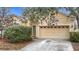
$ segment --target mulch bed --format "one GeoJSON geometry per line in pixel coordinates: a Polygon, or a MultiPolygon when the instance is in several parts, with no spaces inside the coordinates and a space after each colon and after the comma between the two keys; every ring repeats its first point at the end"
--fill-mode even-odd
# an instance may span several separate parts
{"type": "Polygon", "coordinates": [[[0,50],[19,50],[27,45],[32,42],[34,41],[25,42],[15,43],[10,43],[5,40],[6,39],[1,39],[0,37],[0,50]]]}
{"type": "Polygon", "coordinates": [[[79,51],[79,43],[75,42],[72,42],[72,45],[74,49],[74,51],[79,51]]]}

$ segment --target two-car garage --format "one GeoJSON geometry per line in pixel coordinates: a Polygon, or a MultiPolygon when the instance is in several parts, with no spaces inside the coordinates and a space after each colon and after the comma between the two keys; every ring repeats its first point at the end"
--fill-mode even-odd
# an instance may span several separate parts
{"type": "Polygon", "coordinates": [[[69,37],[69,26],[39,26],[39,33],[37,34],[39,34],[38,38],[48,38],[61,39],[69,39],[70,35],[69,37]]]}

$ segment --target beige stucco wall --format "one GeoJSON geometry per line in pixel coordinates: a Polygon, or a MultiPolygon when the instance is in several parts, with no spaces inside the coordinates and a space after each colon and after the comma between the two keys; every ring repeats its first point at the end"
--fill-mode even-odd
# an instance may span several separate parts
{"type": "Polygon", "coordinates": [[[28,19],[27,23],[25,23],[21,22],[20,25],[25,26],[26,26],[30,27],[31,25],[29,20],[28,19]]]}
{"type": "Polygon", "coordinates": [[[67,17],[62,14],[56,14],[55,17],[59,20],[58,23],[59,24],[69,24],[69,22],[68,17],[67,17]]]}

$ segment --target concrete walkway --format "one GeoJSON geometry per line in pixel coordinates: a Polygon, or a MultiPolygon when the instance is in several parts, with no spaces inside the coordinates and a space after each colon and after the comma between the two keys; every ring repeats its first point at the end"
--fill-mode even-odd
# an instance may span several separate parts
{"type": "Polygon", "coordinates": [[[56,40],[50,39],[47,39],[43,40],[36,40],[36,41],[32,43],[27,46],[26,46],[20,50],[24,51],[73,51],[73,46],[72,48],[71,42],[62,40],[56,40]]]}

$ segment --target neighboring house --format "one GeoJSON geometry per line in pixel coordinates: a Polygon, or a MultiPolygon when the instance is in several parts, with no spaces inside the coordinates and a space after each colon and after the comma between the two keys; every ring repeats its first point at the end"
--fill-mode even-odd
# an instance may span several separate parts
{"type": "Polygon", "coordinates": [[[69,39],[70,37],[70,33],[71,31],[75,31],[77,28],[77,22],[74,16],[67,16],[61,13],[57,13],[51,18],[53,19],[49,20],[48,17],[46,19],[42,21],[42,24],[40,20],[39,23],[40,24],[33,26],[36,28],[36,32],[34,34],[34,31],[32,35],[35,36],[37,37],[35,38],[43,38],[41,39],[45,38],[49,38],[60,39],[69,39]]]}
{"type": "Polygon", "coordinates": [[[18,16],[12,16],[13,22],[13,24],[19,25],[21,22],[18,16]]]}
{"type": "Polygon", "coordinates": [[[13,21],[14,19],[13,23],[17,25],[26,26],[30,26],[30,22],[26,20],[28,19],[27,18],[20,16],[15,17],[17,16],[13,17],[13,21]]]}

